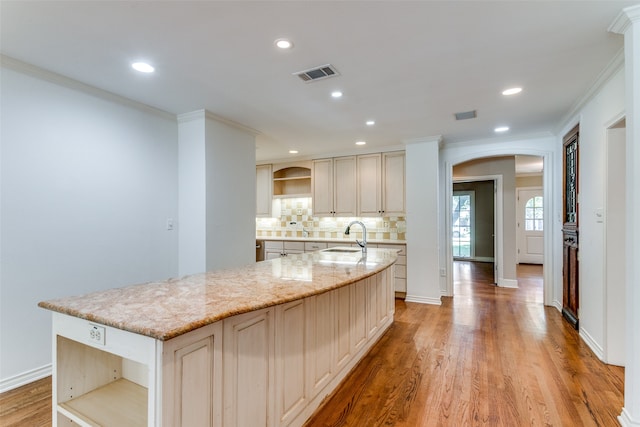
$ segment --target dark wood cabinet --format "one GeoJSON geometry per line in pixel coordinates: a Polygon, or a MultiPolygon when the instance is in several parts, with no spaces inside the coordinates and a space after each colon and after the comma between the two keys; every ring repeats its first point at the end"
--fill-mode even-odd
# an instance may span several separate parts
{"type": "Polygon", "coordinates": [[[578,186],[579,180],[579,127],[577,126],[563,137],[563,230],[563,305],[562,312],[563,316],[576,330],[579,326],[579,227],[578,218],[579,196],[578,186]]]}

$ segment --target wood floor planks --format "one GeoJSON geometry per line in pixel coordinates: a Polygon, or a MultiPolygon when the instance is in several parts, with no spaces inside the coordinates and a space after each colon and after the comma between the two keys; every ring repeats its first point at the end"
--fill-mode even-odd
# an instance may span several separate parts
{"type": "Polygon", "coordinates": [[[556,309],[542,305],[542,266],[518,265],[518,289],[499,288],[492,285],[492,264],[461,262],[455,264],[455,297],[443,299],[442,307],[398,302],[394,326],[307,424],[307,427],[330,426],[615,426],[623,404],[624,369],[601,363],[556,309]]]}
{"type": "MultiPolygon", "coordinates": [[[[624,369],[601,363],[555,308],[542,306],[542,267],[526,265],[518,266],[519,289],[498,288],[492,285],[492,264],[455,262],[455,298],[443,298],[442,307],[396,301],[395,323],[305,426],[309,427],[332,426],[408,426],[412,427],[449,426],[615,426],[623,404],[624,369]]],[[[51,382],[49,378],[0,395],[0,427],[32,426],[47,426],[51,424],[51,382]]]]}

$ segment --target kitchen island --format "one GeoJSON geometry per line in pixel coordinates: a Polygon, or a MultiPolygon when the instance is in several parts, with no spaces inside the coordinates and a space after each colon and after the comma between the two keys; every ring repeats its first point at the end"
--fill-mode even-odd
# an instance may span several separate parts
{"type": "Polygon", "coordinates": [[[166,281],[136,285],[79,296],[41,302],[39,306],[53,311],[53,425],[202,426],[301,426],[381,336],[393,321],[394,308],[393,271],[397,255],[394,250],[370,249],[366,256],[352,248],[332,248],[258,263],[244,268],[204,273],[166,281]]]}

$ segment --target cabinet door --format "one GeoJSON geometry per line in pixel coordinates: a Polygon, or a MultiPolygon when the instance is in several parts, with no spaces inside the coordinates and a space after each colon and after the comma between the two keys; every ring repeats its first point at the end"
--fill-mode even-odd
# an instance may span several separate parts
{"type": "Polygon", "coordinates": [[[356,203],[357,186],[356,163],[356,156],[350,156],[335,158],[333,166],[334,172],[334,207],[333,211],[336,216],[356,216],[357,212],[356,203]]]}
{"type": "Polygon", "coordinates": [[[382,214],[381,191],[382,177],[381,154],[374,154],[370,155],[357,156],[358,194],[358,216],[379,216],[382,214]]]}
{"type": "Polygon", "coordinates": [[[334,318],[334,292],[328,292],[307,298],[306,302],[307,306],[306,320],[307,334],[307,395],[310,399],[316,396],[327,384],[331,380],[333,372],[334,318]]]}
{"type": "Polygon", "coordinates": [[[256,217],[270,217],[272,208],[273,187],[272,174],[272,165],[268,164],[269,165],[262,165],[256,166],[256,217]]]}
{"type": "Polygon", "coordinates": [[[272,310],[265,309],[228,318],[224,320],[224,353],[223,357],[224,369],[224,425],[233,427],[256,426],[273,426],[273,405],[274,401],[273,384],[273,367],[274,359],[272,310]]]}
{"type": "Polygon", "coordinates": [[[276,307],[276,408],[280,425],[288,425],[304,408],[306,404],[305,357],[306,344],[305,339],[305,300],[299,300],[276,307]]]}
{"type": "Polygon", "coordinates": [[[405,214],[405,152],[390,152],[383,154],[383,192],[382,196],[383,202],[383,214],[386,216],[401,216],[405,214]]]}
{"type": "Polygon", "coordinates": [[[333,164],[333,159],[323,159],[312,161],[312,196],[313,212],[314,216],[332,216],[334,213],[333,200],[334,202],[333,164]]]}
{"type": "Polygon", "coordinates": [[[218,322],[165,342],[163,348],[163,390],[164,402],[171,402],[163,407],[163,425],[182,426],[216,426],[222,424],[222,362],[221,358],[222,338],[222,322],[218,322]]]}
{"type": "Polygon", "coordinates": [[[335,341],[336,372],[339,370],[351,360],[352,353],[351,338],[351,316],[353,316],[351,304],[351,286],[344,286],[334,291],[335,295],[335,323],[336,321],[335,330],[337,335],[335,341]]]}

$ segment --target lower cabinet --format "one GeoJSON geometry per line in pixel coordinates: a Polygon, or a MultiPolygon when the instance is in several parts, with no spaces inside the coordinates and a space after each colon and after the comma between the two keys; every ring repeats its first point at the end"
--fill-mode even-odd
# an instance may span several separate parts
{"type": "Polygon", "coordinates": [[[374,275],[341,288],[279,305],[233,316],[165,341],[97,324],[75,317],[54,313],[54,355],[53,372],[54,426],[70,425],[91,426],[186,426],[190,427],[301,426],[340,383],[393,322],[394,306],[394,265],[374,275]]]}
{"type": "Polygon", "coordinates": [[[223,320],[224,330],[224,348],[223,355],[224,377],[224,391],[223,426],[273,426],[273,386],[274,374],[273,309],[270,308],[234,316],[223,320]]]}
{"type": "Polygon", "coordinates": [[[222,424],[222,382],[223,375],[222,368],[222,322],[217,322],[184,335],[175,338],[164,343],[162,354],[163,364],[163,402],[167,402],[162,406],[164,423],[176,427],[193,427],[217,426],[222,424]]]}

